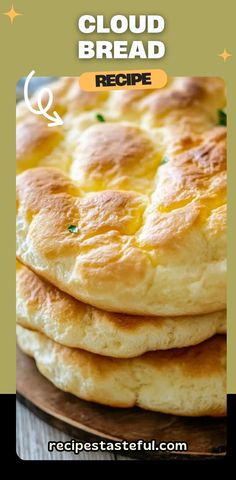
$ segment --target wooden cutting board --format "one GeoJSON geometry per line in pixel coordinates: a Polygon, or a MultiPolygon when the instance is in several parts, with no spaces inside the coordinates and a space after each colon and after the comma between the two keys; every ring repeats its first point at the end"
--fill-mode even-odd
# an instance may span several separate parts
{"type": "Polygon", "coordinates": [[[24,403],[40,417],[76,439],[86,441],[110,440],[115,441],[125,440],[130,441],[155,439],[159,441],[187,441],[189,449],[187,453],[147,452],[129,452],[130,457],[150,459],[191,459],[195,458],[218,459],[225,454],[226,446],[226,419],[183,417],[146,411],[138,408],[126,409],[112,408],[81,400],[70,394],[60,391],[40,374],[36,368],[34,360],[30,358],[17,349],[17,393],[20,400],[24,403]]]}

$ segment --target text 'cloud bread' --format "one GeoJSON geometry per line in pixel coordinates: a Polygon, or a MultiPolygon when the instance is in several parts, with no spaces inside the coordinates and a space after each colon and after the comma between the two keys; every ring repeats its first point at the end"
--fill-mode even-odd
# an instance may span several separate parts
{"type": "Polygon", "coordinates": [[[216,78],[190,78],[170,79],[165,89],[159,91],[133,92],[107,92],[103,95],[79,91],[77,79],[62,79],[54,88],[55,105],[59,108],[65,125],[49,133],[41,119],[29,118],[23,107],[19,107],[17,125],[19,129],[17,162],[19,174],[17,178],[17,256],[23,263],[62,290],[82,301],[109,311],[146,315],[184,315],[203,314],[225,309],[226,303],[226,127],[217,125],[218,110],[225,107],[224,81],[216,78]],[[106,122],[98,123],[97,112],[101,112],[106,122]],[[28,128],[24,134],[24,126],[28,121],[28,128]],[[73,232],[67,229],[73,224],[73,232]]]}

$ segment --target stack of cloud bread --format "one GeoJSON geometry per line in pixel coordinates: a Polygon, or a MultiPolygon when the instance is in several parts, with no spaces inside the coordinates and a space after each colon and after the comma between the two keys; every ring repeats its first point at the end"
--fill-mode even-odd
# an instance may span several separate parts
{"type": "MultiPolygon", "coordinates": [[[[117,407],[131,407],[135,405],[155,411],[192,416],[223,416],[226,411],[226,374],[225,359],[226,339],[226,164],[225,87],[220,78],[170,78],[165,89],[138,91],[82,92],[77,78],[63,78],[51,85],[54,98],[52,111],[56,110],[64,121],[62,126],[48,128],[47,120],[28,111],[24,103],[17,105],[17,334],[20,348],[35,359],[39,371],[59,388],[83,399],[117,407]]],[[[31,103],[36,103],[37,93],[31,103]]]]}

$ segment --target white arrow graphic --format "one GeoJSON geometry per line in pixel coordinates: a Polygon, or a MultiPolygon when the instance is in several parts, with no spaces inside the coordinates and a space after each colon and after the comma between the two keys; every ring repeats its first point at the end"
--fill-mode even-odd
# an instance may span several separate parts
{"type": "Polygon", "coordinates": [[[53,111],[53,117],[47,113],[51,107],[53,100],[53,95],[50,89],[46,87],[40,90],[38,94],[37,103],[39,110],[34,109],[30,103],[28,93],[29,83],[36,71],[32,70],[27,77],[24,86],[24,99],[27,106],[30,111],[34,114],[38,115],[42,115],[46,118],[52,122],[48,123],[48,127],[52,127],[56,126],[63,125],[64,122],[56,111],[53,111]],[[42,105],[43,97],[48,99],[47,104],[44,106],[42,105]]]}

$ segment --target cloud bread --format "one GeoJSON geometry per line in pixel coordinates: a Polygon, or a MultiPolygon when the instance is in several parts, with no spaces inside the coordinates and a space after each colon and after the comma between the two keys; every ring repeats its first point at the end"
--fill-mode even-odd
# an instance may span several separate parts
{"type": "Polygon", "coordinates": [[[226,333],[226,315],[225,311],[200,316],[168,317],[155,317],[131,316],[106,312],[78,301],[50,284],[25,267],[18,264],[16,288],[16,305],[17,323],[24,327],[44,333],[48,337],[61,344],[70,347],[82,348],[91,352],[107,356],[128,358],[137,356],[151,350],[164,349],[193,345],[201,342],[217,333],[226,333]]]}
{"type": "Polygon", "coordinates": [[[64,347],[54,342],[41,333],[33,332],[18,326],[17,333],[19,346],[26,353],[34,358],[40,372],[60,389],[71,393],[83,399],[115,407],[131,407],[136,405],[146,409],[167,413],[190,416],[222,416],[226,414],[226,399],[225,336],[216,336],[199,345],[193,347],[148,353],[133,359],[115,359],[94,354],[81,350],[64,347]]]}
{"type": "Polygon", "coordinates": [[[46,129],[43,120],[28,113],[23,105],[19,106],[17,116],[18,141],[17,156],[18,174],[17,183],[17,255],[20,260],[53,284],[79,300],[109,311],[143,315],[191,315],[208,313],[224,309],[226,300],[226,127],[217,125],[217,112],[225,106],[224,83],[219,78],[171,78],[166,88],[160,91],[87,93],[79,90],[77,79],[62,79],[54,88],[55,106],[63,117],[64,125],[55,129],[46,129]],[[95,117],[99,111],[106,121],[101,123],[95,117]],[[70,225],[76,226],[76,233],[68,230],[70,225]]]}

